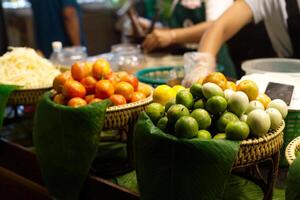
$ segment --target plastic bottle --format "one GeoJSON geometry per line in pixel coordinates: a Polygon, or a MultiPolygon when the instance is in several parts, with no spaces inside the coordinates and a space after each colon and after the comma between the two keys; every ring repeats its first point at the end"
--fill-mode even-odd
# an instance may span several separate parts
{"type": "Polygon", "coordinates": [[[56,41],[52,42],[52,47],[53,51],[51,55],[50,56],[50,61],[54,64],[58,65],[62,65],[63,63],[62,47],[62,43],[59,41],[56,41]]]}

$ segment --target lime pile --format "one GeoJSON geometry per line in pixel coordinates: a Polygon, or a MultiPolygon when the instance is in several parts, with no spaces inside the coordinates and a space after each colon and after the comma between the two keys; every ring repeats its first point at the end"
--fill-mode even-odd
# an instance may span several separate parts
{"type": "Polygon", "coordinates": [[[218,72],[214,72],[204,79],[202,83],[194,83],[189,89],[179,85],[172,87],[165,85],[158,86],[154,92],[154,102],[146,108],[146,112],[154,124],[165,133],[174,135],[179,138],[197,138],[201,140],[217,139],[244,140],[250,137],[260,137],[271,130],[275,130],[281,126],[283,119],[287,116],[288,108],[284,101],[277,99],[271,101],[269,97],[264,94],[260,94],[256,83],[250,80],[246,80],[240,81],[237,85],[233,82],[227,80],[224,75],[218,72]]]}

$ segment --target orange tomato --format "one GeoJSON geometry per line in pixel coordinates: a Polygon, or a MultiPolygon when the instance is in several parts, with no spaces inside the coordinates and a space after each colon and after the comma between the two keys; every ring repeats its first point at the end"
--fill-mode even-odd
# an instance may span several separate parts
{"type": "Polygon", "coordinates": [[[100,79],[105,76],[111,73],[111,70],[109,62],[104,59],[100,59],[102,58],[98,59],[93,65],[92,72],[93,75],[97,80],[100,79]]]}
{"type": "Polygon", "coordinates": [[[91,94],[95,93],[95,86],[97,82],[97,81],[94,77],[90,76],[88,76],[86,77],[81,80],[81,84],[86,88],[87,94],[91,94]]]}
{"type": "Polygon", "coordinates": [[[138,90],[138,84],[139,84],[138,80],[134,75],[130,74],[127,75],[122,77],[121,80],[122,81],[130,83],[133,87],[135,92],[136,91],[138,90]]]}
{"type": "Polygon", "coordinates": [[[54,102],[58,104],[65,105],[66,104],[66,100],[64,96],[62,95],[64,94],[58,93],[60,94],[56,94],[53,99],[54,102]]]}
{"type": "Polygon", "coordinates": [[[250,80],[242,80],[237,86],[237,91],[241,91],[245,93],[248,97],[250,101],[255,100],[259,94],[259,89],[257,85],[254,81],[250,80]]]}
{"type": "Polygon", "coordinates": [[[77,97],[73,97],[75,98],[71,98],[68,102],[68,106],[74,107],[75,108],[83,106],[87,104],[87,103],[84,99],[77,97]]]}
{"type": "Polygon", "coordinates": [[[138,87],[137,91],[140,92],[144,93],[146,97],[150,96],[152,92],[152,90],[151,86],[148,85],[143,83],[140,83],[139,82],[138,87]]]}
{"type": "Polygon", "coordinates": [[[260,101],[264,106],[266,110],[268,106],[268,105],[271,101],[271,98],[265,94],[263,93],[261,94],[259,94],[256,99],[256,100],[260,101]]]}
{"type": "Polygon", "coordinates": [[[101,102],[102,100],[103,99],[95,98],[89,102],[89,104],[97,102],[101,102]]]}
{"type": "Polygon", "coordinates": [[[144,93],[140,92],[134,92],[133,96],[132,94],[131,102],[136,102],[146,98],[146,95],[144,93]]]}
{"type": "Polygon", "coordinates": [[[118,83],[115,88],[115,94],[119,94],[125,97],[125,98],[128,103],[131,99],[134,92],[134,90],[133,86],[129,83],[121,81],[121,82],[118,83]]]}
{"type": "Polygon", "coordinates": [[[226,78],[222,73],[218,72],[213,72],[211,73],[205,77],[203,81],[202,80],[202,84],[209,82],[214,83],[221,87],[224,91],[226,88],[227,84],[227,80],[226,78]]]}
{"type": "Polygon", "coordinates": [[[83,62],[78,62],[74,63],[71,67],[71,72],[72,76],[75,80],[80,81],[84,78],[90,75],[91,75],[91,69],[89,65],[87,63],[83,62]]]}
{"type": "Polygon", "coordinates": [[[61,93],[62,91],[63,86],[67,80],[71,80],[72,78],[71,73],[70,71],[66,71],[66,72],[60,74],[55,77],[53,81],[53,87],[57,92],[61,93]]]}
{"type": "Polygon", "coordinates": [[[91,95],[87,95],[85,96],[85,100],[88,104],[89,103],[95,98],[95,95],[93,94],[89,94],[91,95]]]}
{"type": "Polygon", "coordinates": [[[63,95],[67,98],[72,98],[77,97],[84,98],[86,94],[86,90],[84,86],[79,82],[74,80],[68,80],[64,85],[62,91],[63,95]]]}
{"type": "Polygon", "coordinates": [[[102,99],[104,99],[108,98],[112,95],[113,95],[115,91],[114,88],[113,84],[108,80],[101,80],[97,82],[95,88],[95,97],[102,99]]]}
{"type": "Polygon", "coordinates": [[[226,89],[230,89],[234,91],[236,91],[236,84],[235,83],[231,81],[227,81],[226,89]]]}
{"type": "Polygon", "coordinates": [[[116,106],[126,104],[126,100],[124,96],[117,94],[115,94],[109,97],[109,98],[113,104],[114,105],[116,106]]]}

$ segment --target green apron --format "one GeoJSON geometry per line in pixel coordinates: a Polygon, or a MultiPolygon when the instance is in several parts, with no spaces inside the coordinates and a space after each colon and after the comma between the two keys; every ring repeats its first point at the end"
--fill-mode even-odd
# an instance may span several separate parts
{"type": "MultiPolygon", "coordinates": [[[[190,24],[196,24],[205,21],[206,18],[205,13],[205,6],[203,3],[201,7],[194,9],[190,9],[186,8],[179,3],[178,2],[174,9],[172,13],[171,11],[172,0],[164,0],[161,7],[162,7],[160,15],[160,21],[166,24],[170,27],[175,28],[185,27],[186,22],[190,20],[190,24]]],[[[230,56],[228,48],[225,43],[220,50],[217,57],[218,62],[218,66],[217,70],[223,73],[227,76],[233,78],[237,78],[236,70],[233,62],[230,56]]],[[[156,0],[144,0],[145,12],[145,17],[149,18],[153,18],[155,14],[155,10],[156,0]]]]}

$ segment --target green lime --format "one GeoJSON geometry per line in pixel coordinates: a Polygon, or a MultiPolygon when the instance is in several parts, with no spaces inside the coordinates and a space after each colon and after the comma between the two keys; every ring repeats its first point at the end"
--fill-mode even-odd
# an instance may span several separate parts
{"type": "Polygon", "coordinates": [[[174,104],[176,105],[173,105],[168,109],[167,116],[169,122],[174,125],[179,118],[183,116],[189,116],[189,111],[184,105],[178,104],[174,104]]]}
{"type": "Polygon", "coordinates": [[[214,139],[218,139],[216,140],[222,139],[226,139],[226,134],[224,133],[220,133],[216,134],[213,138],[214,139]]]}
{"type": "Polygon", "coordinates": [[[198,132],[198,124],[196,120],[192,117],[188,116],[184,116],[180,118],[179,118],[175,125],[175,135],[179,138],[193,138],[197,136],[198,132]]]}
{"type": "Polygon", "coordinates": [[[202,99],[198,99],[198,100],[194,102],[193,110],[194,108],[194,110],[198,108],[204,108],[205,106],[204,100],[202,99]]]}
{"type": "Polygon", "coordinates": [[[175,101],[172,101],[168,102],[165,106],[165,112],[167,112],[171,106],[175,104],[175,101]]]}
{"type": "Polygon", "coordinates": [[[206,105],[206,111],[207,109],[210,113],[214,114],[218,114],[222,113],[226,110],[227,106],[227,102],[225,98],[220,96],[214,96],[210,98],[207,101],[205,107],[206,105]]]}
{"type": "Polygon", "coordinates": [[[207,140],[212,138],[212,137],[209,131],[205,130],[199,130],[197,136],[198,139],[203,140],[207,140]]]}
{"type": "Polygon", "coordinates": [[[236,122],[231,122],[226,126],[225,131],[227,139],[234,140],[243,140],[247,138],[249,134],[250,130],[248,125],[247,124],[247,123],[240,121],[234,121],[236,122]]]}
{"type": "Polygon", "coordinates": [[[158,121],[157,126],[157,127],[163,131],[164,132],[168,131],[167,130],[167,127],[168,119],[165,115],[165,117],[163,117],[158,121]]]}
{"type": "Polygon", "coordinates": [[[162,118],[165,114],[165,110],[164,106],[160,105],[162,104],[156,103],[153,103],[149,104],[146,108],[146,112],[147,114],[150,118],[155,125],[161,117],[162,118]]]}
{"type": "Polygon", "coordinates": [[[190,116],[194,118],[197,122],[199,127],[199,129],[206,129],[210,127],[212,121],[209,113],[205,110],[200,108],[201,109],[197,109],[192,112],[190,116]]]}
{"type": "Polygon", "coordinates": [[[234,114],[230,112],[225,112],[225,114],[224,112],[218,120],[217,123],[217,130],[220,132],[224,132],[226,127],[228,123],[235,121],[239,121],[239,118],[234,114]]]}
{"type": "Polygon", "coordinates": [[[176,104],[181,104],[188,108],[188,109],[192,109],[194,102],[192,94],[187,90],[182,90],[178,92],[176,96],[176,104]]]}
{"type": "Polygon", "coordinates": [[[194,83],[190,88],[190,92],[192,95],[194,99],[202,98],[203,96],[202,89],[202,85],[199,83],[194,83]]]}

